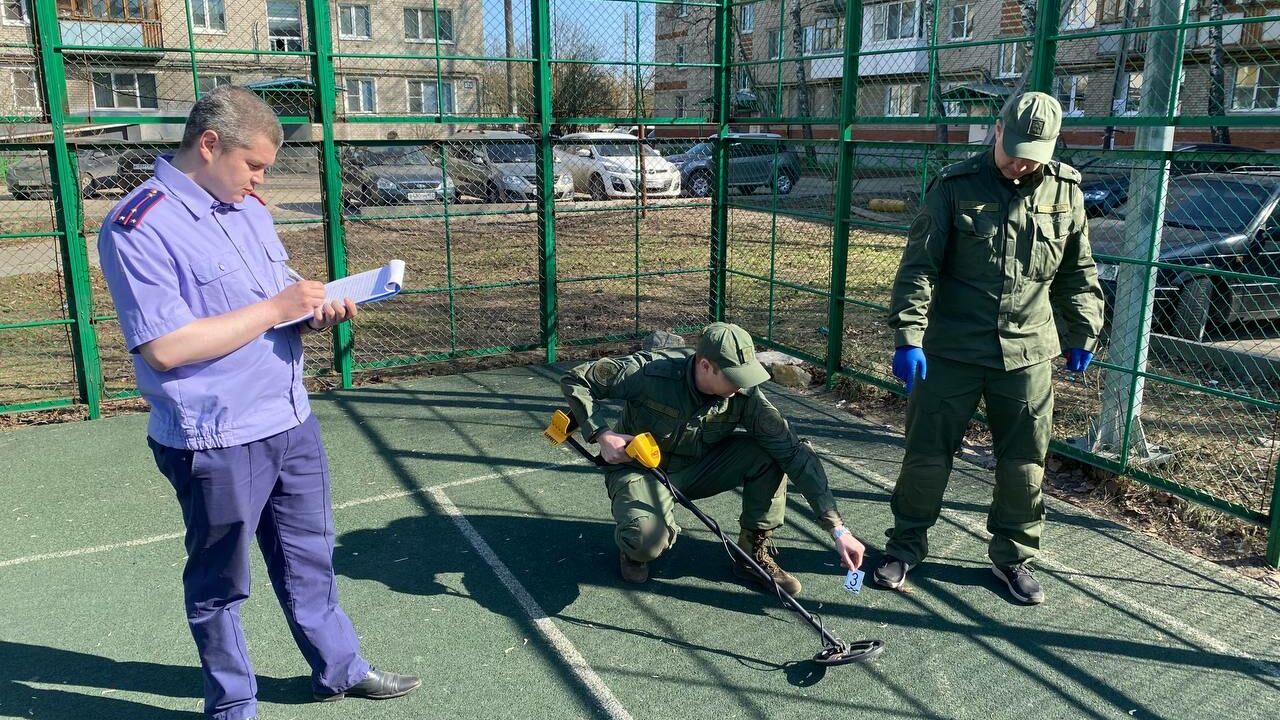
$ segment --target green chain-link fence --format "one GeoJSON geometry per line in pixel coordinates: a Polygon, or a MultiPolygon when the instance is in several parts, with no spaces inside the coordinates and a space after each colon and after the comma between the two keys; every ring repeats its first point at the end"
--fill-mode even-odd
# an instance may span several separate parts
{"type": "Polygon", "coordinates": [[[173,150],[190,102],[213,87],[233,83],[251,88],[279,111],[287,138],[263,191],[294,266],[310,277],[337,277],[400,257],[409,264],[408,289],[397,302],[370,307],[333,338],[310,336],[309,371],[348,387],[359,370],[536,349],[552,361],[564,346],[637,338],[653,329],[691,330],[716,317],[743,322],[766,343],[801,355],[837,375],[896,390],[888,370],[892,339],[884,322],[889,290],[912,215],[939,169],[989,144],[994,114],[1007,97],[1027,88],[1053,92],[1067,112],[1060,156],[1083,171],[1092,238],[1109,300],[1108,332],[1094,373],[1059,376],[1056,450],[1272,529],[1268,560],[1280,562],[1275,496],[1280,435],[1280,169],[1269,149],[1280,141],[1280,3],[1180,0],[761,0],[754,2],[655,0],[5,0],[0,6],[0,163],[7,185],[0,199],[0,412],[83,404],[96,417],[103,402],[134,396],[132,372],[94,256],[97,229],[110,206],[149,175],[156,156],[173,150]]]}

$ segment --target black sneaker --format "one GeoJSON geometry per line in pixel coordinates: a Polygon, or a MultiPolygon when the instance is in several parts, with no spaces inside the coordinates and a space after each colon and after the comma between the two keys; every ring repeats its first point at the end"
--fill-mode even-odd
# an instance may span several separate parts
{"type": "Polygon", "coordinates": [[[873,578],[878,585],[891,589],[900,589],[905,582],[906,575],[914,566],[904,561],[890,555],[884,555],[873,573],[873,578]]]}
{"type": "Polygon", "coordinates": [[[993,563],[992,568],[993,573],[1004,582],[1015,599],[1025,604],[1035,605],[1045,602],[1045,595],[1039,582],[1034,576],[1034,571],[1028,563],[1024,562],[1014,565],[1001,565],[993,563]]]}

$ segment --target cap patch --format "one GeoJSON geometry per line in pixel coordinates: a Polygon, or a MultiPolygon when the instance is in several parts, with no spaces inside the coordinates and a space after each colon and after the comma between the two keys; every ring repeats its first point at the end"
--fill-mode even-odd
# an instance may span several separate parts
{"type": "Polygon", "coordinates": [[[1032,119],[1027,133],[1033,138],[1042,140],[1045,139],[1045,122],[1043,118],[1036,117],[1032,119]]]}

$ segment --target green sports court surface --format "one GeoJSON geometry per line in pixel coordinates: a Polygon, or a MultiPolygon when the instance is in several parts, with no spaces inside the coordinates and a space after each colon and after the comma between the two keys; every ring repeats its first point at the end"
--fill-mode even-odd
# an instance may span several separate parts
{"type": "MultiPolygon", "coordinates": [[[[261,718],[919,718],[1280,718],[1280,593],[1051,499],[1046,550],[1038,568],[1050,600],[1028,609],[1008,601],[985,564],[985,509],[991,493],[990,472],[958,461],[941,521],[931,537],[936,558],[910,575],[907,593],[867,588],[858,596],[844,592],[833,552],[800,498],[793,495],[778,560],[806,584],[802,600],[843,639],[883,638],[885,653],[871,663],[823,670],[806,661],[818,648],[813,632],[774,600],[734,582],[723,550],[689,513],[677,510],[685,534],[643,587],[621,586],[602,479],[567,448],[552,448],[540,435],[559,398],[556,369],[530,366],[349,390],[315,397],[332,464],[341,600],[361,636],[363,652],[378,666],[423,676],[425,686],[404,700],[310,704],[308,670],[291,640],[259,562],[244,616],[250,651],[260,680],[261,718]]],[[[182,531],[178,505],[146,450],[144,415],[0,433],[0,717],[123,719],[199,717],[201,682],[181,605],[182,531]]],[[[833,409],[828,399],[774,393],[775,401],[822,453],[843,514],[868,545],[873,564],[889,521],[888,495],[901,453],[899,436],[833,409]]],[[[725,525],[736,528],[737,498],[729,493],[700,505],[725,525]]]]}

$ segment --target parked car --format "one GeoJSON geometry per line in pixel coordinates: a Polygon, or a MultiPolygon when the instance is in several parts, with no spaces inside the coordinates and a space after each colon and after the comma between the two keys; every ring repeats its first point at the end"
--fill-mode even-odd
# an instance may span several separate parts
{"type": "Polygon", "coordinates": [[[663,158],[658,151],[629,134],[617,132],[589,132],[568,134],[561,138],[563,162],[573,179],[576,191],[588,192],[594,201],[622,197],[633,197],[638,193],[640,180],[639,154],[643,154],[645,169],[645,188],[647,197],[678,197],[681,193],[681,176],[678,168],[663,158]]]}
{"type": "MultiPolygon", "coordinates": [[[[520,202],[536,200],[538,196],[535,156],[538,148],[528,135],[512,131],[485,130],[458,132],[452,139],[466,143],[451,145],[447,163],[450,176],[455,180],[461,193],[491,202],[520,202]]],[[[557,155],[553,168],[555,175],[554,198],[571,201],[574,197],[574,181],[557,155]]]]}
{"type": "MultiPolygon", "coordinates": [[[[128,192],[152,176],[155,158],[159,151],[151,146],[116,150],[84,148],[77,152],[76,162],[79,174],[77,182],[82,197],[89,198],[109,190],[128,192]]],[[[10,165],[6,173],[6,185],[12,197],[17,200],[52,197],[52,179],[46,156],[24,158],[10,165]]]]}
{"type": "Polygon", "coordinates": [[[440,168],[439,157],[432,148],[418,146],[344,147],[341,165],[343,188],[342,200],[345,207],[355,210],[362,206],[427,203],[443,201],[447,196],[453,203],[459,199],[460,193],[451,178],[445,177],[440,168]]]}
{"type": "MultiPolygon", "coordinates": [[[[1082,187],[1086,212],[1092,218],[1110,213],[1127,202],[1130,174],[1135,165],[1140,165],[1143,161],[1109,157],[1090,157],[1074,166],[1083,174],[1082,187]]],[[[1225,159],[1181,159],[1170,165],[1170,175],[1181,175],[1199,173],[1224,172],[1257,162],[1254,160],[1225,159]]],[[[1250,147],[1213,143],[1191,143],[1175,146],[1174,153],[1260,153],[1265,151],[1250,147]]]]}
{"type": "MultiPolygon", "coordinates": [[[[729,133],[726,137],[728,144],[729,162],[728,185],[745,194],[750,194],[760,187],[776,187],[779,194],[789,194],[801,177],[801,162],[795,154],[773,142],[751,142],[762,140],[777,140],[782,136],[771,133],[729,133]]],[[[709,197],[714,187],[713,160],[713,138],[708,138],[685,153],[668,157],[680,169],[686,194],[697,197],[709,197]]]]}
{"type": "MultiPolygon", "coordinates": [[[[1272,172],[1242,172],[1187,175],[1170,179],[1158,260],[1181,268],[1159,268],[1156,273],[1154,322],[1158,330],[1196,341],[1203,340],[1209,332],[1239,321],[1280,319],[1280,170],[1272,172]],[[1218,277],[1187,271],[1180,267],[1224,270],[1266,279],[1242,279],[1218,277]]],[[[1090,230],[1093,253],[1121,256],[1125,235],[1125,207],[1115,217],[1092,220],[1090,230]]],[[[1097,270],[1110,309],[1114,304],[1119,266],[1100,262],[1097,270]]]]}

